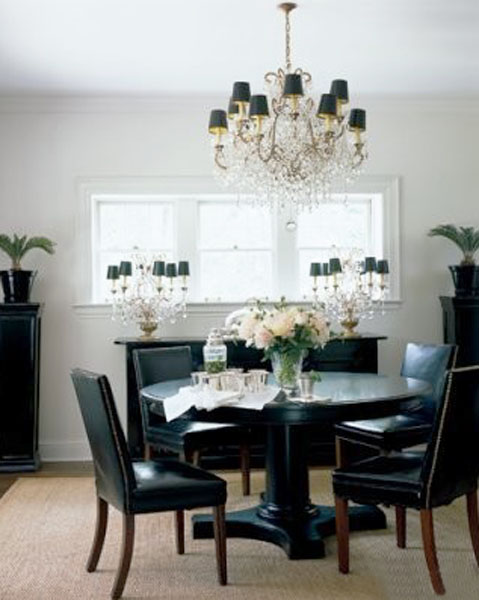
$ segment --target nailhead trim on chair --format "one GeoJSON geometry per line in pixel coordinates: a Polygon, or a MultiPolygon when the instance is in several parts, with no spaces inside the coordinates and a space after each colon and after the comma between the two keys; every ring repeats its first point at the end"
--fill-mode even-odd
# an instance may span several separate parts
{"type": "Polygon", "coordinates": [[[126,467],[123,454],[122,454],[116,429],[114,425],[113,416],[109,402],[110,401],[107,387],[103,376],[100,376],[98,380],[103,396],[105,407],[106,405],[109,420],[114,439],[115,445],[117,451],[122,473],[124,486],[124,494],[126,506],[126,512],[129,513],[130,505],[129,507],[128,479],[126,467]]]}
{"type": "MultiPolygon", "coordinates": [[[[453,368],[449,371],[448,380],[446,391],[446,396],[441,416],[436,444],[434,450],[432,464],[426,490],[426,508],[431,508],[430,504],[430,500],[432,484],[436,468],[440,445],[442,440],[445,418],[448,408],[450,400],[450,394],[452,386],[453,374],[472,371],[479,370],[479,365],[474,365],[470,366],[453,368]]],[[[456,355],[454,359],[455,362],[456,355]]]]}

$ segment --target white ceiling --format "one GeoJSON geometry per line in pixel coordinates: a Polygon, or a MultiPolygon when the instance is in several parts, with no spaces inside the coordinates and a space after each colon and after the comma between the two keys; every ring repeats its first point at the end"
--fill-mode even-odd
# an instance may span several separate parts
{"type": "MultiPolygon", "coordinates": [[[[257,92],[261,91],[263,72],[275,69],[284,63],[283,16],[272,0],[0,0],[0,94],[212,94],[221,93],[228,97],[233,80],[250,80],[257,92]]],[[[349,79],[352,94],[469,95],[479,93],[479,0],[302,0],[300,7],[292,13],[293,64],[312,72],[315,92],[325,91],[331,79],[337,77],[349,79]]]]}

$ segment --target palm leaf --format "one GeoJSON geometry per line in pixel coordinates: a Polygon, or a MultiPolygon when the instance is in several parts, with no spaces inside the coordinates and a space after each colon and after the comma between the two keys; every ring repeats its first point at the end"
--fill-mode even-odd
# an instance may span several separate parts
{"type": "Polygon", "coordinates": [[[476,230],[472,227],[457,227],[451,224],[445,224],[443,225],[439,225],[431,229],[428,233],[429,237],[439,236],[444,237],[454,243],[463,252],[464,256],[461,264],[475,264],[474,255],[479,249],[479,230],[476,230]]]}
{"type": "Polygon", "coordinates": [[[50,254],[54,254],[55,251],[54,246],[56,244],[49,239],[45,237],[31,237],[26,243],[23,248],[22,257],[29,251],[33,249],[41,249],[50,254]]]}

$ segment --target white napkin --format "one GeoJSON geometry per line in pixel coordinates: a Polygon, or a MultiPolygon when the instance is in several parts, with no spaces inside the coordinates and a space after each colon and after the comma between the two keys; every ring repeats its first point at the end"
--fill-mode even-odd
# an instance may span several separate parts
{"type": "Polygon", "coordinates": [[[263,392],[253,393],[246,393],[240,398],[239,392],[229,391],[219,391],[207,389],[201,389],[197,387],[187,386],[181,388],[177,394],[163,400],[163,406],[166,420],[170,421],[178,417],[193,407],[209,411],[222,406],[235,406],[239,408],[258,410],[262,410],[265,404],[273,400],[280,391],[278,387],[268,386],[263,392]]]}

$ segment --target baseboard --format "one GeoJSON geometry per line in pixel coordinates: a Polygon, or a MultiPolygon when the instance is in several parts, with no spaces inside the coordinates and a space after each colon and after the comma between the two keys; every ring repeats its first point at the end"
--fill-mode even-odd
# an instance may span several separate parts
{"type": "Polygon", "coordinates": [[[89,446],[87,441],[65,441],[63,442],[45,442],[39,444],[40,456],[42,462],[55,462],[78,461],[90,461],[92,457],[89,446]]]}

